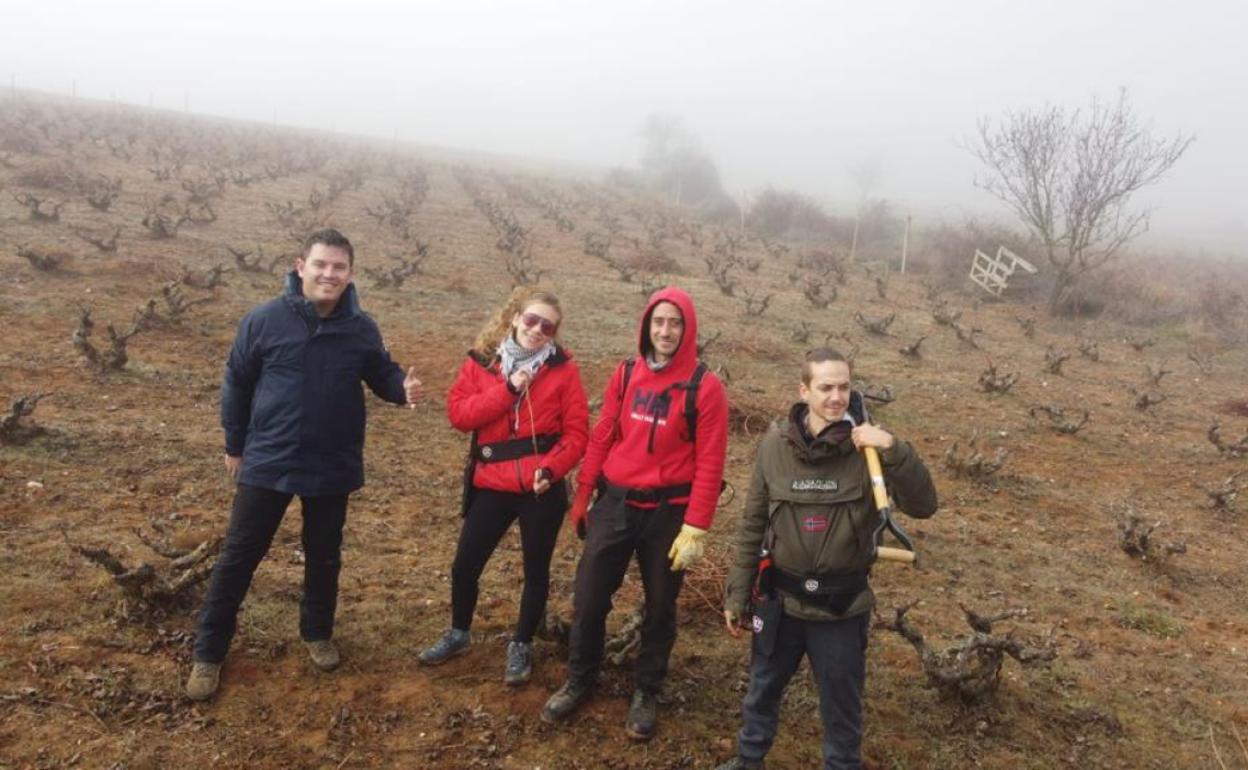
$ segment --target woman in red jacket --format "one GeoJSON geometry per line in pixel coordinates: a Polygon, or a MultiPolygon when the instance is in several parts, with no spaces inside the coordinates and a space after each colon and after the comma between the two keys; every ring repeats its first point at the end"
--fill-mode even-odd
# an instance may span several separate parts
{"type": "Polygon", "coordinates": [[[558,299],[550,293],[521,286],[479,334],[448,395],[447,408],[451,425],[472,435],[469,464],[465,474],[464,518],[452,571],[452,625],[441,638],[419,656],[423,664],[438,664],[466,651],[470,643],[469,631],[478,595],[478,581],[489,558],[514,520],[519,520],[523,557],[524,581],[518,622],[508,648],[504,681],[511,686],[525,683],[531,676],[531,640],[544,614],[548,594],[550,561],[567,506],[566,477],[579,462],[587,445],[588,407],[578,368],[568,351],[555,342],[562,315],[558,299]]]}

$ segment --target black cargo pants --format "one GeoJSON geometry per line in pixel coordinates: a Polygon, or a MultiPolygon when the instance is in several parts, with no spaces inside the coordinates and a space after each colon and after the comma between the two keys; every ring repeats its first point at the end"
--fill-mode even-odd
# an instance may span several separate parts
{"type": "Polygon", "coordinates": [[[652,693],[658,692],[666,675],[669,657],[676,638],[676,603],[685,573],[671,571],[668,553],[683,523],[685,506],[662,503],[656,508],[647,509],[630,505],[617,497],[601,495],[589,511],[587,532],[582,555],[577,567],[574,592],[574,618],[570,635],[569,678],[590,685],[596,682],[603,656],[606,618],[613,606],[612,596],[621,585],[632,556],[636,555],[644,589],[644,617],[635,674],[636,688],[652,693]]]}

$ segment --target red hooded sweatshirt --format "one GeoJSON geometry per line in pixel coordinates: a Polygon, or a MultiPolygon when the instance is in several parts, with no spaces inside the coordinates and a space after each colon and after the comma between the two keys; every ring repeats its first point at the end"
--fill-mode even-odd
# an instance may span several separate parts
{"type": "Polygon", "coordinates": [[[577,492],[572,509],[573,522],[585,517],[592,492],[601,475],[614,485],[643,490],[691,482],[692,490],[688,497],[671,498],[671,503],[687,503],[684,523],[704,529],[710,528],[720,493],[727,446],[728,401],[722,382],[712,372],[705,372],[698,388],[696,442],[690,442],[685,414],[685,391],[669,386],[690,381],[697,364],[697,319],[692,299],[681,289],[668,287],[653,293],[641,318],[638,333],[639,354],[622,398],[620,392],[625,370],[624,361],[616,368],[605,389],[602,411],[592,431],[589,444],[577,478],[577,492]],[[645,360],[652,347],[649,331],[651,314],[659,302],[670,302],[680,309],[684,322],[682,341],[671,360],[659,371],[651,371],[645,360]]]}

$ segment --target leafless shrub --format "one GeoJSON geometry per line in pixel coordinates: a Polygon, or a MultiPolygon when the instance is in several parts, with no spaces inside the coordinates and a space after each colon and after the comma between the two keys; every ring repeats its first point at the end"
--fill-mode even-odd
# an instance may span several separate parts
{"type": "Polygon", "coordinates": [[[1153,390],[1130,388],[1130,390],[1136,397],[1134,404],[1135,408],[1140,411],[1146,411],[1154,406],[1164,402],[1168,399],[1168,395],[1153,390]]]}
{"type": "Polygon", "coordinates": [[[981,390],[988,393],[1007,393],[1016,383],[1019,377],[1018,373],[998,373],[997,368],[990,358],[987,358],[987,368],[980,373],[978,383],[981,390]]]}
{"type": "Polygon", "coordinates": [[[40,401],[50,394],[44,393],[32,393],[19,397],[11,402],[8,413],[0,419],[0,445],[22,445],[42,433],[43,429],[30,423],[27,418],[31,416],[40,401]]]}
{"type": "Polygon", "coordinates": [[[236,267],[240,272],[251,273],[272,274],[279,263],[285,259],[287,255],[279,254],[266,261],[263,246],[258,246],[255,259],[248,262],[248,258],[253,252],[236,249],[231,246],[226,247],[235,260],[236,267]]]}
{"type": "Polygon", "coordinates": [[[719,341],[722,336],[722,330],[718,330],[715,334],[703,340],[700,340],[697,345],[697,354],[699,358],[704,358],[709,350],[719,341]]]}
{"type": "Polygon", "coordinates": [[[1093,340],[1081,340],[1078,344],[1078,352],[1085,358],[1094,362],[1099,362],[1100,358],[1098,343],[1093,340]]]}
{"type": "Polygon", "coordinates": [[[1129,335],[1125,340],[1136,352],[1142,352],[1147,348],[1156,344],[1155,338],[1149,337],[1140,339],[1129,335]]]}
{"type": "Polygon", "coordinates": [[[18,247],[17,255],[27,260],[35,270],[42,272],[56,272],[71,255],[63,252],[49,251],[27,244],[18,247]]]}
{"type": "Polygon", "coordinates": [[[1165,368],[1165,362],[1163,362],[1155,368],[1152,364],[1146,364],[1146,382],[1151,386],[1156,387],[1160,386],[1162,379],[1167,375],[1173,373],[1173,371],[1165,368]]]}
{"type": "Polygon", "coordinates": [[[428,255],[428,244],[420,244],[420,248],[410,257],[392,256],[392,264],[387,268],[365,268],[364,273],[374,281],[374,288],[401,288],[407,279],[416,274],[423,274],[422,265],[428,255]]]}
{"type": "Polygon", "coordinates": [[[1013,630],[1001,636],[993,634],[993,625],[1003,620],[1029,617],[1029,612],[1026,608],[1009,609],[988,615],[981,615],[961,606],[972,632],[959,644],[937,651],[928,646],[922,633],[907,620],[907,613],[918,604],[917,600],[895,609],[892,621],[877,619],[877,626],[894,631],[910,642],[918,654],[929,683],[945,696],[967,704],[978,703],[991,696],[997,688],[1004,659],[1008,656],[1025,666],[1047,664],[1058,656],[1052,631],[1034,644],[1027,644],[1015,638],[1013,630]]]}
{"type": "Polygon", "coordinates": [[[918,360],[917,359],[921,358],[920,347],[928,336],[921,336],[911,344],[906,345],[899,349],[900,354],[905,357],[918,360]]]}
{"type": "Polygon", "coordinates": [[[115,227],[110,237],[103,237],[97,236],[84,229],[76,228],[70,228],[79,238],[92,245],[102,252],[115,252],[117,249],[117,241],[121,231],[121,227],[115,227]]]}
{"type": "Polygon", "coordinates": [[[803,288],[803,295],[812,306],[818,309],[826,309],[838,298],[838,291],[835,284],[815,278],[807,280],[803,288]]]}
{"type": "Polygon", "coordinates": [[[813,330],[810,324],[805,321],[801,321],[798,327],[792,331],[790,336],[793,341],[802,344],[809,344],[810,335],[813,330]]]}
{"type": "Polygon", "coordinates": [[[129,339],[142,330],[137,324],[125,332],[118,333],[110,322],[105,328],[108,336],[109,348],[102,351],[96,348],[90,339],[95,323],[90,319],[91,309],[80,308],[79,323],[72,336],[74,347],[86,360],[88,364],[100,371],[114,371],[123,369],[128,361],[127,344],[129,339]]]}
{"type": "Polygon", "coordinates": [[[1068,417],[1064,409],[1051,405],[1036,405],[1029,408],[1029,417],[1036,419],[1042,414],[1047,417],[1049,427],[1061,434],[1073,435],[1083,428],[1090,419],[1090,411],[1085,409],[1078,418],[1068,417]]]}
{"type": "Polygon", "coordinates": [[[874,280],[878,298],[882,300],[887,299],[887,295],[888,281],[887,276],[876,276],[874,280]]]}
{"type": "Polygon", "coordinates": [[[955,477],[965,476],[973,480],[984,480],[998,472],[1002,468],[1009,453],[1005,448],[998,448],[991,459],[985,456],[978,447],[978,436],[973,436],[970,440],[965,455],[960,450],[960,442],[954,442],[944,454],[944,465],[954,473],[955,477]]]}
{"type": "Polygon", "coordinates": [[[203,289],[211,289],[225,285],[224,274],[230,270],[222,264],[213,266],[203,273],[194,272],[188,268],[184,268],[179,280],[180,283],[189,287],[203,289]]]}
{"type": "Polygon", "coordinates": [[[538,269],[527,249],[510,254],[505,261],[505,268],[513,280],[513,285],[526,285],[538,283],[541,277],[546,271],[538,269]]]}
{"type": "Polygon", "coordinates": [[[1064,362],[1070,359],[1072,355],[1069,351],[1051,345],[1046,349],[1044,370],[1055,375],[1060,375],[1064,362]]]}
{"type": "Polygon", "coordinates": [[[1235,503],[1239,494],[1248,488],[1248,484],[1241,483],[1239,480],[1247,471],[1239,471],[1226,478],[1218,487],[1210,487],[1196,482],[1196,487],[1205,493],[1210,500],[1213,510],[1222,513],[1236,513],[1235,503]]]}
{"type": "Polygon", "coordinates": [[[869,333],[877,335],[888,336],[888,328],[895,321],[896,313],[891,313],[887,316],[883,317],[869,317],[860,312],[856,312],[854,316],[854,320],[869,333]]]}
{"type": "Polygon", "coordinates": [[[976,336],[982,333],[981,329],[977,327],[970,327],[955,321],[951,326],[958,340],[968,346],[978,350],[980,346],[976,336]]]}
{"type": "Polygon", "coordinates": [[[173,214],[168,207],[172,200],[171,196],[166,196],[154,203],[148,202],[145,208],[145,213],[141,223],[149,232],[154,239],[169,239],[176,238],[180,226],[191,219],[185,210],[173,214]]]}
{"type": "Polygon", "coordinates": [[[1248,432],[1233,442],[1227,442],[1221,436],[1219,423],[1215,420],[1210,426],[1207,432],[1207,438],[1217,449],[1221,454],[1229,458],[1237,458],[1248,457],[1248,432]]]}
{"type": "MultiPolygon", "coordinates": [[[[863,380],[856,380],[853,384],[853,389],[858,391],[864,398],[880,405],[892,403],[897,398],[893,386],[886,384],[879,384],[863,380]]],[[[852,362],[852,357],[846,353],[846,358],[852,362]]]]}
{"type": "Polygon", "coordinates": [[[942,300],[932,308],[932,315],[933,319],[938,325],[951,326],[957,323],[962,315],[962,311],[953,309],[946,301],[942,300]]]}
{"type": "Polygon", "coordinates": [[[1016,315],[1015,319],[1023,332],[1025,338],[1030,339],[1034,337],[1036,325],[1036,318],[1022,317],[1016,315]]]}
{"type": "Polygon", "coordinates": [[[769,293],[761,297],[758,295],[762,292],[752,290],[747,292],[744,298],[745,306],[744,312],[747,317],[760,317],[765,313],[769,306],[772,295],[769,293]]]}
{"type": "Polygon", "coordinates": [[[53,202],[38,197],[28,192],[23,192],[11,195],[14,200],[28,209],[31,221],[48,222],[59,221],[61,208],[65,205],[65,201],[53,202]]]}
{"type": "Polygon", "coordinates": [[[119,177],[115,179],[99,174],[91,179],[79,183],[79,191],[84,197],[87,203],[94,209],[100,211],[108,211],[115,200],[120,194],[124,181],[119,177]]]}
{"type": "Polygon", "coordinates": [[[1213,354],[1208,352],[1203,352],[1194,348],[1187,350],[1187,359],[1193,362],[1201,374],[1208,376],[1212,374],[1213,368],[1213,354]]]}
{"type": "Polygon", "coordinates": [[[1108,506],[1116,527],[1119,547],[1129,556],[1144,561],[1165,559],[1172,555],[1184,553],[1186,549],[1186,543],[1170,543],[1160,546],[1151,536],[1164,523],[1160,520],[1148,525],[1136,511],[1135,506],[1125,501],[1108,506]]]}
{"type": "Polygon", "coordinates": [[[65,535],[66,542],[71,550],[106,570],[121,589],[127,601],[135,602],[133,609],[142,617],[159,617],[173,610],[185,608],[194,602],[194,588],[208,579],[221,547],[221,538],[202,541],[194,550],[174,549],[162,540],[155,541],[143,535],[139,538],[159,554],[170,560],[160,570],[145,561],[134,567],[129,567],[106,547],[91,547],[75,544],[65,535]]]}

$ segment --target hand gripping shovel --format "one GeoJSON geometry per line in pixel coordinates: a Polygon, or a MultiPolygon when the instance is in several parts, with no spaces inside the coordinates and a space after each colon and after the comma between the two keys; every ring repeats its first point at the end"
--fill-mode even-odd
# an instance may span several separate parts
{"type": "MultiPolygon", "coordinates": [[[[917,557],[913,542],[892,516],[892,507],[885,484],[881,461],[877,450],[873,447],[865,447],[862,451],[867,462],[875,505],[880,515],[880,522],[874,533],[873,540],[876,550],[876,555],[879,560],[913,563],[917,557]],[[883,533],[886,528],[904,548],[889,547],[880,545],[883,541],[883,533]]],[[[862,395],[856,391],[851,395],[851,412],[855,401],[864,423],[870,421],[862,395]]]]}

